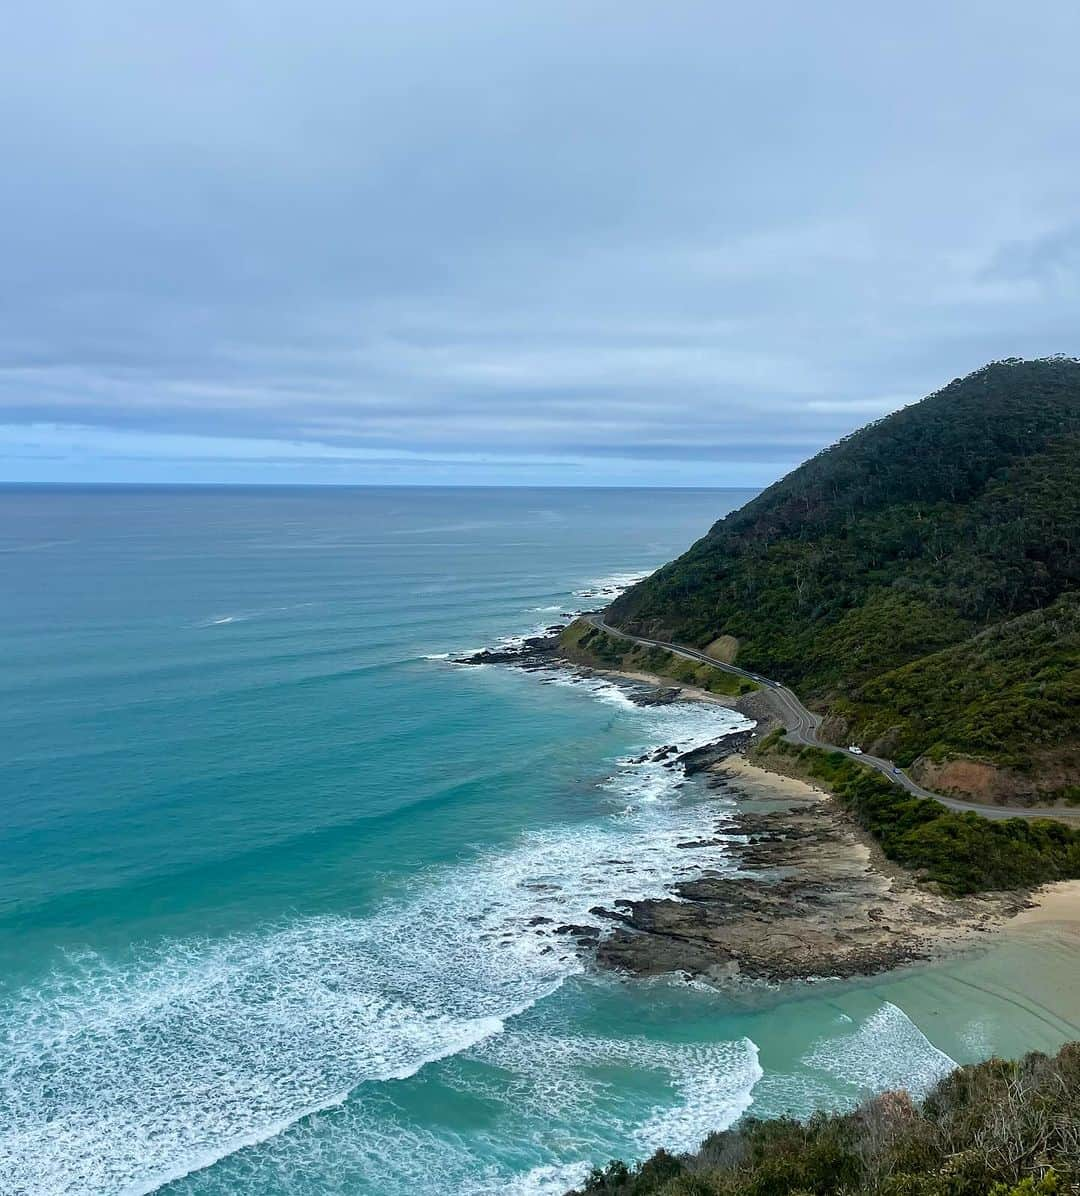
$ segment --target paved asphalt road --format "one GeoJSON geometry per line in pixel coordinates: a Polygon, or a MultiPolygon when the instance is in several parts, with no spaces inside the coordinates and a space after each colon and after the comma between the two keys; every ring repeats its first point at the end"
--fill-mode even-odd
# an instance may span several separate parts
{"type": "Polygon", "coordinates": [[[721,662],[696,649],[632,635],[607,624],[599,614],[585,616],[588,622],[610,635],[649,647],[658,647],[686,658],[701,661],[730,673],[755,681],[771,694],[787,729],[786,738],[794,743],[841,751],[861,763],[869,765],[917,796],[934,800],[953,810],[974,812],[990,818],[1037,817],[1080,818],[1080,810],[1043,807],[1013,808],[962,801],[929,791],[921,787],[890,761],[830,744],[819,737],[820,717],[807,709],[792,691],[776,681],[732,665],[721,662]]]}

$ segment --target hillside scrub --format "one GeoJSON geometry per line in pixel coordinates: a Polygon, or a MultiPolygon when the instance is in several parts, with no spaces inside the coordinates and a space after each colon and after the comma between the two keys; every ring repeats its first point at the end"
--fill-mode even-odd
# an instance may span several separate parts
{"type": "Polygon", "coordinates": [[[1026,750],[1029,729],[1041,730],[1049,742],[1076,740],[1077,624],[1075,596],[1080,588],[1080,361],[1057,359],[996,362],[865,428],[823,451],[717,524],[685,553],[615,600],[605,616],[612,625],[652,638],[702,647],[728,636],[738,643],[737,664],[791,684],[805,699],[848,720],[859,737],[896,733],[906,761],[931,750],[940,755],[969,753],[995,765],[1026,769],[1044,789],[1062,784],[1060,760],[1038,781],[1046,756],[1026,750]],[[998,684],[1006,689],[993,712],[986,706],[998,684]],[[995,625],[1006,629],[997,641],[983,637],[995,625]],[[924,673],[903,672],[921,660],[924,673]],[[1003,712],[1007,704],[1017,712],[1010,722],[1003,712]]]}
{"type": "Polygon", "coordinates": [[[1080,1043],[1070,1043],[1053,1056],[1033,1052],[1015,1063],[996,1059],[956,1069],[937,1084],[920,1107],[905,1092],[886,1092],[848,1113],[817,1113],[808,1120],[744,1118],[735,1128],[709,1136],[695,1153],[674,1156],[662,1150],[633,1168],[616,1161],[594,1171],[574,1196],[597,1192],[610,1196],[939,1196],[1059,1196],[1080,1191],[1080,1043]]]}
{"type": "Polygon", "coordinates": [[[985,891],[1025,888],[1053,881],[1080,877],[1080,832],[1054,820],[1013,818],[993,820],[972,812],[955,812],[932,800],[914,796],[873,769],[840,752],[790,744],[783,737],[783,728],[777,728],[759,744],[756,753],[766,764],[770,756],[782,756],[807,778],[821,782],[878,842],[886,856],[950,895],[959,896],[985,891]]]}
{"type": "Polygon", "coordinates": [[[749,692],[757,688],[753,682],[704,663],[678,656],[664,649],[635,644],[610,635],[581,619],[567,626],[560,638],[560,647],[569,658],[578,662],[617,671],[653,674],[680,684],[691,685],[717,694],[736,695],[749,692]]]}
{"type": "Polygon", "coordinates": [[[939,761],[958,754],[1023,770],[1031,768],[1033,755],[1046,746],[1080,743],[1080,592],[1069,592],[1048,607],[990,627],[965,642],[931,654],[866,681],[849,696],[834,700],[831,710],[844,719],[850,737],[866,744],[887,737],[889,757],[906,767],[922,754],[939,761]]]}

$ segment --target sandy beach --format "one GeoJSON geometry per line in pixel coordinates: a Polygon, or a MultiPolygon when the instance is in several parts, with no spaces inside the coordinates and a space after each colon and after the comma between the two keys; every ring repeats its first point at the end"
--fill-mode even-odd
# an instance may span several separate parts
{"type": "Polygon", "coordinates": [[[699,878],[673,885],[670,897],[617,902],[610,911],[594,911],[618,924],[615,930],[596,944],[596,960],[603,966],[639,976],[679,972],[720,984],[838,979],[884,973],[908,964],[950,958],[1011,918],[1028,901],[1025,893],[993,893],[956,899],[939,894],[887,859],[878,845],[828,793],[799,779],[778,775],[749,761],[733,744],[733,751],[705,769],[705,785],[726,801],[727,814],[718,814],[714,836],[682,845],[689,851],[708,853],[721,849],[715,867],[707,864],[699,878]]]}
{"type": "MultiPolygon", "coordinates": [[[[949,954],[986,940],[975,933],[994,929],[1011,936],[1021,935],[1038,927],[1057,927],[1080,936],[1080,880],[1068,880],[1046,885],[1016,899],[994,895],[953,903],[960,917],[955,927],[943,927],[933,936],[937,941],[937,954],[949,954]],[[972,903],[985,905],[984,915],[972,922],[960,906],[972,903]]],[[[741,754],[733,754],[723,761],[723,771],[751,796],[761,800],[825,800],[840,818],[850,822],[834,803],[827,791],[798,778],[790,777],[751,761],[741,754]]],[[[679,700],[700,701],[737,708],[758,721],[757,736],[768,728],[761,726],[762,712],[754,708],[754,694],[738,697],[717,695],[694,686],[677,685],[679,700]]],[[[873,840],[851,824],[858,847],[853,850],[865,852],[863,866],[901,880],[900,888],[921,891],[904,871],[887,861],[873,840]]],[[[659,675],[604,670],[610,676],[661,687],[671,684],[659,675]]]]}
{"type": "Polygon", "coordinates": [[[1080,880],[1068,880],[1044,886],[1032,894],[1031,901],[1035,903],[1032,907],[1021,910],[1010,923],[1010,928],[1054,924],[1071,926],[1080,932],[1080,880]]]}
{"type": "Polygon", "coordinates": [[[737,779],[748,787],[759,789],[762,797],[768,796],[787,797],[803,800],[823,799],[829,797],[826,791],[803,780],[785,776],[752,763],[742,755],[736,754],[724,760],[724,771],[737,779]]]}
{"type": "MultiPolygon", "coordinates": [[[[767,692],[721,695],[656,674],[594,666],[564,656],[556,628],[511,650],[486,651],[471,659],[534,669],[565,668],[583,678],[603,677],[620,684],[635,703],[646,706],[688,701],[733,708],[746,717],[751,727],[680,755],[669,745],[656,760],[703,780],[722,799],[712,834],[678,846],[700,855],[700,877],[673,885],[667,898],[617,901],[590,911],[613,926],[606,935],[594,929],[577,940],[600,966],[644,977],[676,972],[722,984],[836,979],[889,973],[910,964],[954,959],[1002,930],[1031,937],[1035,926],[1080,926],[1080,881],[1048,886],[1036,893],[1016,889],[957,898],[944,895],[886,857],[879,844],[828,791],[784,770],[783,758],[755,759],[752,747],[778,723],[767,692]]],[[[583,928],[567,925],[559,930],[568,934],[583,928]]]]}

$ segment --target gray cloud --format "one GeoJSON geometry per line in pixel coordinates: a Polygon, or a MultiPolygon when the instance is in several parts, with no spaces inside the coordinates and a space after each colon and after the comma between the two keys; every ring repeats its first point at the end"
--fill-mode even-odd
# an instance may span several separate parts
{"type": "Polygon", "coordinates": [[[1,31],[0,356],[0,467],[11,476],[128,476],[132,459],[174,478],[193,461],[217,461],[218,476],[303,461],[307,476],[364,481],[395,460],[395,477],[477,480],[528,473],[531,480],[763,481],[845,432],[994,357],[1077,351],[1080,98],[1073,58],[1080,12],[1068,3],[910,5],[901,21],[868,5],[567,4],[299,3],[74,4],[15,6],[1,31]]]}

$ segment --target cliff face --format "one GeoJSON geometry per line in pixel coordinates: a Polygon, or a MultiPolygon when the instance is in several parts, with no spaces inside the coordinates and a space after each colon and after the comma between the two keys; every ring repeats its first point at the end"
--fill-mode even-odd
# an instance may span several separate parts
{"type": "Polygon", "coordinates": [[[969,796],[982,803],[1037,805],[1051,798],[1071,799],[1070,805],[1075,803],[1077,789],[1080,784],[1080,744],[1073,742],[1059,748],[1033,752],[1031,766],[1025,771],[994,765],[968,757],[958,756],[939,762],[923,756],[919,758],[911,770],[914,780],[934,792],[969,796]]]}
{"type": "Polygon", "coordinates": [[[815,457],[719,523],[685,554],[613,602],[606,618],[627,630],[705,647],[718,641],[737,648],[737,664],[785,680],[827,714],[839,740],[873,746],[946,790],[995,799],[1080,798],[1080,372],[1080,361],[1053,360],[997,362],[856,433],[815,457]]]}

